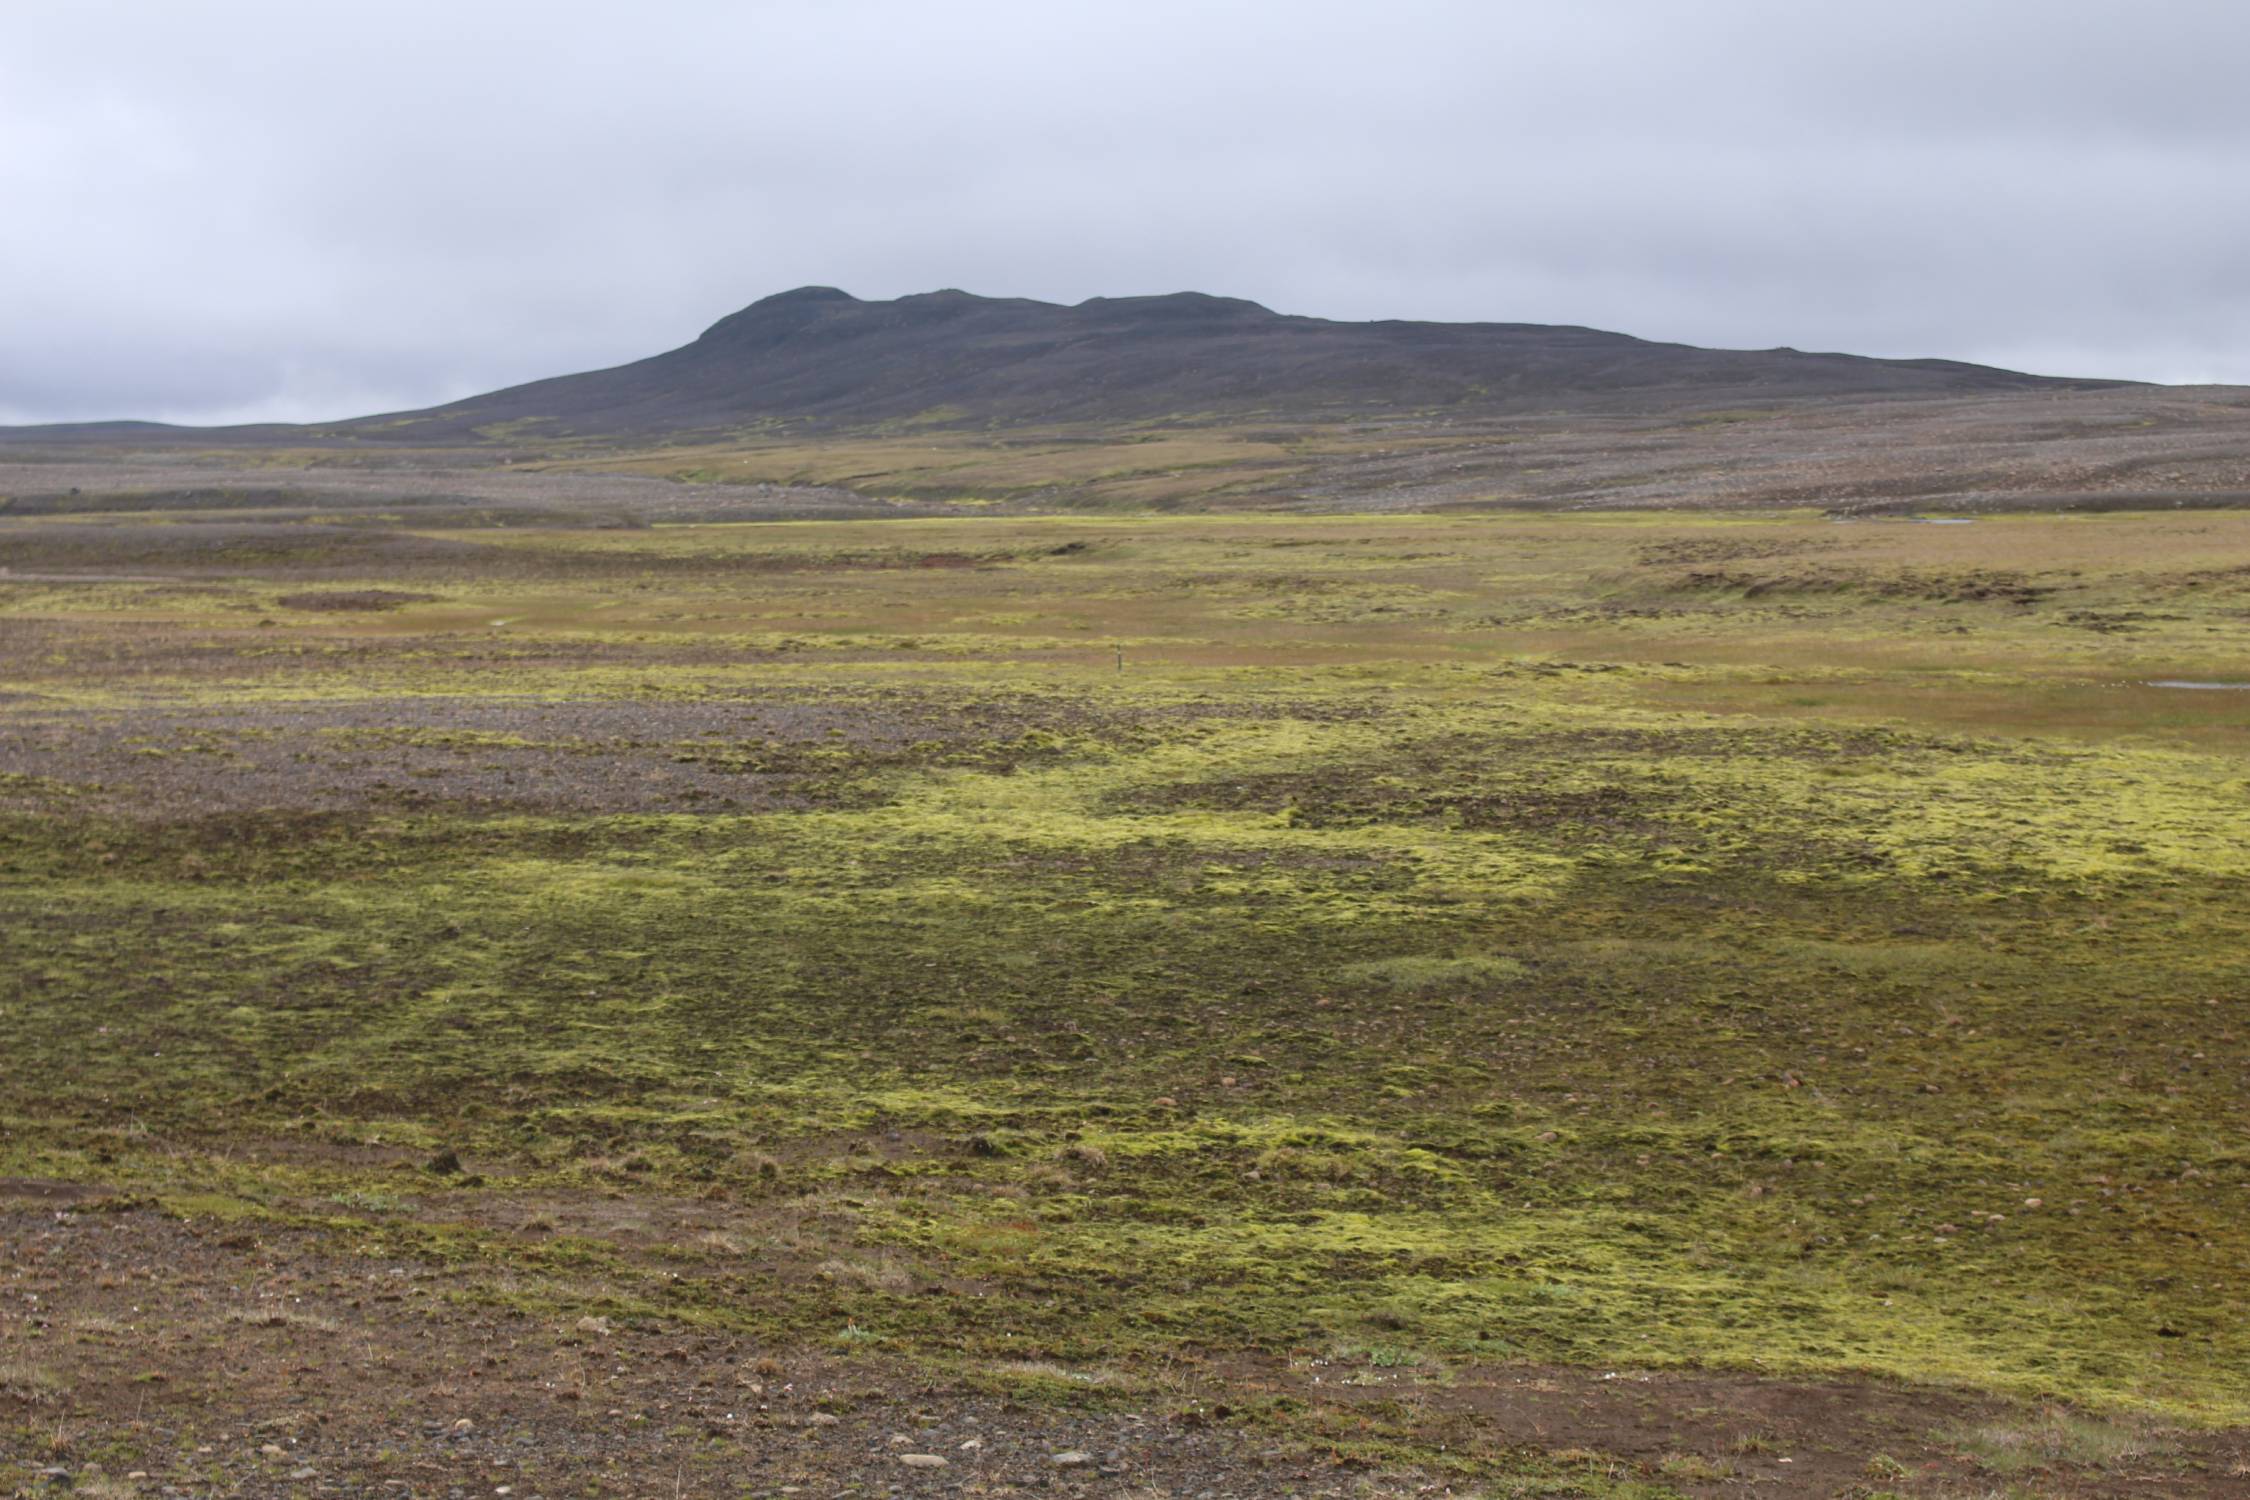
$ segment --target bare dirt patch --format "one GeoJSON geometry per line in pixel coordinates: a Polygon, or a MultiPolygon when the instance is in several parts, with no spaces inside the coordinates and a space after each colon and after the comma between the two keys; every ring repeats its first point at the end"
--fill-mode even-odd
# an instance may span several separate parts
{"type": "Polygon", "coordinates": [[[294,703],[214,709],[18,713],[0,750],[0,803],[32,797],[53,806],[56,791],[78,812],[144,813],[160,819],[266,811],[340,811],[379,806],[461,806],[561,812],[753,811],[799,808],[872,794],[856,780],[954,752],[996,766],[1037,748],[1018,744],[1034,728],[1067,726],[1080,717],[1061,705],[989,704],[970,714],[892,704],[755,701],[699,704],[413,697],[338,704],[294,703]]]}
{"type": "Polygon", "coordinates": [[[316,612],[353,612],[394,610],[410,604],[435,601],[438,595],[408,591],[377,588],[371,589],[306,592],[281,596],[277,601],[283,608],[316,612]]]}
{"type": "MultiPolygon", "coordinates": [[[[1485,1365],[1434,1378],[1345,1351],[1320,1356],[1188,1359],[1157,1370],[1085,1369],[1035,1359],[951,1368],[911,1365],[875,1349],[806,1347],[508,1295],[507,1277],[473,1263],[343,1251],[329,1235],[254,1221],[184,1218],[20,1179],[0,1185],[0,1363],[15,1373],[0,1393],[0,1474],[24,1496],[130,1481],[139,1493],[511,1495],[844,1492],[1230,1496],[1477,1492],[1480,1476],[1541,1474],[1598,1495],[1632,1479],[1692,1495],[1837,1496],[1869,1483],[1915,1495],[1965,1494],[2001,1461],[1976,1435],[2028,1430],[2051,1418],[2006,1403],[1913,1386],[1680,1372],[1485,1365]]],[[[2235,1495],[2246,1436],[2136,1426],[2129,1454],[2095,1465],[2028,1449],[2031,1472],[2055,1492],[2086,1497],[2235,1495]]],[[[575,1233],[638,1243],[717,1212],[708,1205],[671,1214],[580,1218],[575,1233]]]]}

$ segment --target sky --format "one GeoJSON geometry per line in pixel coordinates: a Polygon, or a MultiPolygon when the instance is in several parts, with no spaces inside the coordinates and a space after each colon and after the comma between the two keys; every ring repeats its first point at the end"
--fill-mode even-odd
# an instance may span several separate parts
{"type": "Polygon", "coordinates": [[[2240,0],[1895,0],[1850,6],[1793,0],[1197,0],[638,0],[638,4],[497,0],[0,0],[0,423],[134,417],[193,422],[320,419],[406,408],[661,351],[763,294],[811,283],[881,298],[944,287],[1057,301],[1198,289],[1314,316],[1575,323],[1696,344],[1959,358],[2051,373],[2250,384],[2250,5],[2240,0]]]}

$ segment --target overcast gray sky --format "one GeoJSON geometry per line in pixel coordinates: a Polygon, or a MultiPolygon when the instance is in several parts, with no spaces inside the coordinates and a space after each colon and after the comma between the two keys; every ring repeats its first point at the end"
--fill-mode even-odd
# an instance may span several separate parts
{"type": "Polygon", "coordinates": [[[1363,3],[794,0],[444,0],[0,0],[0,422],[138,415],[192,421],[328,417],[404,407],[657,352],[761,294],[817,281],[876,298],[945,286],[1055,300],[1195,288],[1319,316],[1574,322],[1693,343],[1957,357],[2057,373],[2250,382],[2250,5],[2243,0],[1896,0],[1847,6],[1811,0],[1367,0],[1363,3]]]}

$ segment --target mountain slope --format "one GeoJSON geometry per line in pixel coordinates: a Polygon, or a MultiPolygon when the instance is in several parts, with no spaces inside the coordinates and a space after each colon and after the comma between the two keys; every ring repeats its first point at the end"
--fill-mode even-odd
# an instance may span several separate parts
{"type": "Polygon", "coordinates": [[[835,424],[898,420],[1002,422],[1139,420],[1210,412],[1317,415],[1454,408],[1485,412],[1688,405],[1840,396],[1927,395],[2100,387],[2119,382],[2059,380],[1946,361],[1877,359],[1789,350],[1727,351],[1660,343],[1585,328],[1525,324],[1351,323],[1277,314],[1251,302],[1194,294],[1089,300],[1074,307],[945,291],[867,302],[834,288],[808,287],[769,297],[721,320],[690,345],[612,369],[547,379],[427,410],[342,425],[355,436],[424,440],[466,438],[500,425],[531,435],[630,435],[734,427],[777,420],[835,424]]]}

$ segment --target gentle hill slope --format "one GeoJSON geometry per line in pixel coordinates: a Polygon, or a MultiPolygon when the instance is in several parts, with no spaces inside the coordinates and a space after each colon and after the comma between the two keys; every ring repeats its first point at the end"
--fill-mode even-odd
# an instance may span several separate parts
{"type": "Polygon", "coordinates": [[[719,321],[689,345],[614,368],[550,378],[431,408],[336,423],[200,429],[121,421],[0,430],[13,440],[161,444],[185,432],[253,444],[355,440],[449,445],[488,439],[624,438],[775,427],[1002,426],[1232,417],[1314,419],[1406,413],[1473,416],[1563,412],[1648,413],[1836,398],[1922,397],[2118,387],[2128,382],[2058,379],[1942,360],[1891,360],[1790,350],[1712,350],[1565,325],[1334,321],[1275,313],[1252,302],[1198,294],[1094,299],[1072,306],[944,291],[870,302],[830,287],[806,287],[768,297],[719,321]]]}
{"type": "Polygon", "coordinates": [[[731,427],[776,420],[845,424],[918,418],[935,422],[1132,421],[1209,412],[1303,415],[1450,408],[1526,411],[1719,400],[1994,392],[2116,384],[2058,380],[1945,361],[1896,361],[1785,350],[1719,352],[1583,328],[1524,324],[1351,323],[1277,314],[1254,303],[1199,294],[1095,299],[1071,306],[946,291],[868,302],[833,288],[809,287],[768,297],[716,323],[692,344],[621,367],[539,381],[421,412],[350,425],[359,436],[378,429],[420,441],[464,437],[500,424],[536,434],[628,434],[731,427]]]}

